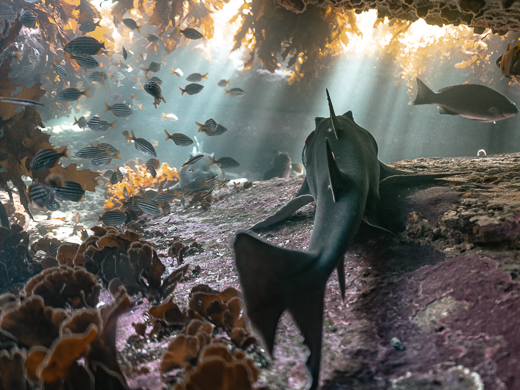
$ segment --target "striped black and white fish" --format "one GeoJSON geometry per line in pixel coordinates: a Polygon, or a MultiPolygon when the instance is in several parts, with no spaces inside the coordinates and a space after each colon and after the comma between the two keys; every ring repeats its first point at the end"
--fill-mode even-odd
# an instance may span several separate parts
{"type": "Polygon", "coordinates": [[[136,212],[139,212],[140,210],[138,206],[137,207],[137,202],[140,201],[144,200],[144,198],[140,196],[136,195],[131,197],[130,197],[126,200],[124,204],[131,209],[136,212]]]}
{"type": "Polygon", "coordinates": [[[133,112],[132,110],[127,104],[123,103],[117,103],[111,106],[108,105],[105,100],[106,109],[105,112],[111,111],[115,116],[120,117],[126,117],[130,116],[133,112]]]}
{"type": "Polygon", "coordinates": [[[108,210],[110,211],[106,211],[99,217],[98,221],[102,221],[105,225],[110,226],[116,226],[125,223],[127,216],[125,213],[117,210],[108,210]]]}
{"type": "Polygon", "coordinates": [[[20,18],[20,21],[22,25],[28,28],[33,28],[35,27],[38,20],[37,16],[32,10],[28,9],[26,9],[23,13],[20,18]]]}
{"type": "Polygon", "coordinates": [[[175,133],[169,134],[167,130],[165,128],[164,130],[167,136],[166,140],[167,140],[171,139],[176,145],[181,146],[188,146],[194,143],[194,141],[189,137],[188,136],[181,133],[175,133]]]}
{"type": "Polygon", "coordinates": [[[124,177],[121,171],[120,171],[118,167],[112,174],[110,178],[110,181],[112,185],[114,185],[120,182],[122,182],[124,177]]]}
{"type": "Polygon", "coordinates": [[[152,144],[148,141],[142,138],[136,138],[133,130],[131,130],[131,134],[128,133],[128,131],[124,131],[123,134],[125,137],[127,141],[134,141],[134,146],[135,144],[136,149],[147,156],[153,157],[157,157],[156,151],[155,150],[152,144]]]}
{"type": "Polygon", "coordinates": [[[83,116],[78,119],[77,120],[75,116],[73,125],[77,125],[76,124],[81,128],[85,128],[87,125],[87,121],[85,117],[83,116]]]}
{"type": "Polygon", "coordinates": [[[53,167],[57,164],[61,157],[66,157],[70,159],[67,153],[67,147],[61,152],[54,149],[41,149],[36,153],[31,162],[30,165],[31,170],[40,171],[44,171],[53,167]]]}
{"type": "Polygon", "coordinates": [[[138,207],[143,213],[154,216],[162,214],[161,213],[161,211],[156,203],[152,200],[147,199],[143,199],[141,200],[137,200],[136,202],[138,207]]]}
{"type": "Polygon", "coordinates": [[[73,55],[80,56],[91,55],[95,55],[99,53],[101,49],[105,49],[104,42],[100,42],[93,37],[89,36],[82,36],[74,39],[67,43],[64,48],[64,51],[73,55]]]}
{"type": "Polygon", "coordinates": [[[155,199],[156,202],[160,204],[161,203],[165,201],[170,202],[175,198],[175,195],[171,194],[173,193],[165,192],[161,192],[163,193],[159,193],[157,197],[155,199]]]}
{"type": "Polygon", "coordinates": [[[83,91],[81,91],[76,88],[66,88],[57,94],[56,98],[60,100],[67,101],[73,101],[77,100],[82,96],[90,97],[89,93],[88,95],[89,88],[83,91]]]}
{"type": "Polygon", "coordinates": [[[117,159],[121,159],[119,156],[119,151],[113,155],[106,151],[102,151],[94,157],[91,161],[91,164],[95,166],[103,166],[109,164],[114,158],[117,159]]]}
{"type": "Polygon", "coordinates": [[[115,129],[115,124],[117,121],[117,120],[111,123],[107,122],[109,121],[100,120],[100,129],[101,131],[105,131],[109,129],[110,127],[114,129],[115,129]]]}
{"type": "Polygon", "coordinates": [[[93,57],[89,55],[83,56],[79,56],[71,55],[70,53],[66,53],[66,60],[68,61],[72,59],[76,61],[78,65],[84,68],[89,69],[94,69],[100,66],[99,62],[93,57]]]}
{"type": "Polygon", "coordinates": [[[186,79],[187,81],[194,82],[199,82],[203,79],[207,79],[207,77],[208,73],[203,74],[199,73],[191,73],[186,79]]]}
{"type": "Polygon", "coordinates": [[[34,182],[29,186],[27,191],[28,193],[28,198],[39,206],[41,207],[45,207],[52,204],[55,199],[55,193],[53,188],[44,184],[38,182],[34,182]]]}
{"type": "Polygon", "coordinates": [[[94,71],[93,73],[89,75],[89,79],[94,82],[103,83],[101,84],[106,84],[105,81],[107,79],[107,75],[105,72],[101,71],[94,71]]]}
{"type": "Polygon", "coordinates": [[[195,163],[196,162],[203,158],[205,156],[202,154],[191,157],[187,162],[183,163],[182,167],[185,167],[195,163]]]}
{"type": "Polygon", "coordinates": [[[169,202],[168,201],[164,201],[160,203],[159,204],[159,205],[162,209],[164,215],[166,215],[170,214],[171,210],[171,206],[169,202]]]}
{"type": "Polygon", "coordinates": [[[95,115],[87,122],[87,126],[92,130],[94,131],[98,131],[101,130],[101,122],[100,118],[96,115],[95,115]]]}
{"type": "Polygon", "coordinates": [[[182,93],[181,96],[185,94],[183,93],[188,93],[186,94],[191,95],[197,94],[203,90],[204,86],[194,83],[190,83],[192,84],[188,84],[183,90],[180,86],[179,89],[180,89],[182,93]]]}
{"type": "Polygon", "coordinates": [[[85,190],[83,189],[82,185],[76,182],[72,181],[66,181],[64,186],[59,186],[54,188],[55,192],[55,198],[61,200],[66,200],[70,201],[79,202],[85,194],[85,190]]]}
{"type": "Polygon", "coordinates": [[[57,64],[53,64],[53,67],[57,75],[58,74],[60,77],[65,78],[63,77],[68,77],[68,73],[63,65],[57,64]]]}
{"type": "Polygon", "coordinates": [[[209,158],[210,158],[211,163],[209,164],[210,166],[214,164],[218,165],[221,169],[226,169],[235,168],[241,165],[237,162],[237,161],[230,157],[223,157],[217,160],[210,156],[209,158]]]}
{"type": "Polygon", "coordinates": [[[150,158],[146,163],[146,166],[151,166],[157,169],[159,168],[160,164],[159,160],[154,158],[150,158]]]}
{"type": "Polygon", "coordinates": [[[100,20],[97,22],[95,24],[93,20],[87,20],[80,25],[79,30],[80,31],[84,33],[88,33],[93,31],[98,27],[100,26],[100,20]]]}
{"type": "Polygon", "coordinates": [[[107,151],[111,154],[113,155],[117,153],[118,151],[114,146],[108,143],[97,143],[96,147],[101,150],[107,151]]]}
{"type": "Polygon", "coordinates": [[[152,167],[154,166],[148,165],[147,164],[146,168],[149,173],[150,173],[153,178],[156,178],[157,177],[157,173],[156,168],[152,167]]]}
{"type": "Polygon", "coordinates": [[[196,122],[195,122],[199,127],[198,132],[204,132],[209,131],[207,132],[212,132],[216,130],[217,124],[214,119],[210,118],[203,124],[196,122]]]}
{"type": "Polygon", "coordinates": [[[87,146],[89,147],[85,147],[78,151],[75,155],[75,157],[87,159],[91,159],[93,158],[102,151],[101,149],[95,146],[87,146]]]}
{"type": "Polygon", "coordinates": [[[155,190],[147,190],[146,189],[144,198],[150,200],[155,200],[158,195],[158,192],[155,190]]]}
{"type": "Polygon", "coordinates": [[[182,33],[186,38],[195,40],[203,38],[203,35],[198,31],[192,28],[187,28],[183,30],[178,27],[177,28],[177,34],[182,33]]]}
{"type": "Polygon", "coordinates": [[[143,89],[154,98],[154,105],[156,109],[158,104],[160,104],[161,99],[165,104],[166,102],[162,95],[162,91],[160,85],[154,81],[150,79],[144,84],[143,89]]]}

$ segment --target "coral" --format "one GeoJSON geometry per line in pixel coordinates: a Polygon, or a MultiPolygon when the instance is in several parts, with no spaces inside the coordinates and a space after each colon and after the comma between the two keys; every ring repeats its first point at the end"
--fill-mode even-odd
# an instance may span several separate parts
{"type": "Polygon", "coordinates": [[[10,351],[0,350],[0,390],[24,390],[30,388],[24,374],[26,355],[24,351],[14,347],[10,351]]]}

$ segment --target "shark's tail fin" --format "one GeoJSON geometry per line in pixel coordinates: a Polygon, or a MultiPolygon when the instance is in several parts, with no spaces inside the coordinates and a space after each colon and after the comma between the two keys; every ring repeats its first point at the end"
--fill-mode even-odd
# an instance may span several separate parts
{"type": "Polygon", "coordinates": [[[251,233],[242,231],[237,233],[234,244],[236,266],[238,271],[247,313],[253,325],[263,340],[268,351],[272,355],[276,330],[280,316],[287,310],[305,338],[304,342],[309,349],[310,353],[306,365],[313,379],[308,389],[317,389],[319,382],[319,377],[321,356],[324,294],[326,283],[329,275],[321,275],[316,272],[317,256],[304,252],[286,249],[271,245],[257,238],[251,233]]]}
{"type": "Polygon", "coordinates": [[[432,104],[434,102],[436,94],[425,84],[418,78],[417,79],[417,84],[418,90],[416,98],[411,104],[412,105],[432,104]]]}

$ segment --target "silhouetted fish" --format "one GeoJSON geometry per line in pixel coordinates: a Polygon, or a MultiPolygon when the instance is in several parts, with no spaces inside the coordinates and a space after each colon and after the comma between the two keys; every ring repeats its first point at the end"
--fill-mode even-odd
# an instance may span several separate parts
{"type": "Polygon", "coordinates": [[[87,20],[80,25],[79,30],[80,31],[84,33],[92,32],[93,31],[98,27],[100,26],[100,19],[99,21],[95,23],[91,20],[87,20]]]}
{"type": "Polygon", "coordinates": [[[122,21],[124,25],[132,30],[137,30],[139,34],[140,32],[140,28],[143,26],[138,26],[135,20],[134,20],[130,18],[123,18],[122,21]]]}
{"type": "Polygon", "coordinates": [[[230,81],[228,80],[223,79],[219,81],[218,84],[219,87],[225,87],[230,84],[230,81]]]}
{"type": "Polygon", "coordinates": [[[146,39],[147,39],[151,42],[156,42],[160,40],[160,37],[156,36],[158,35],[152,34],[146,34],[146,39]]]}
{"type": "Polygon", "coordinates": [[[78,119],[77,120],[75,116],[73,125],[77,125],[76,124],[81,128],[85,128],[87,125],[87,121],[85,117],[83,116],[78,119]]]}
{"type": "Polygon", "coordinates": [[[245,95],[246,93],[245,91],[239,88],[233,88],[229,90],[224,89],[225,91],[225,95],[228,94],[229,94],[234,97],[241,97],[245,95]]]}
{"type": "Polygon", "coordinates": [[[90,97],[89,93],[88,95],[89,88],[83,91],[81,91],[76,88],[67,88],[57,94],[57,99],[65,101],[73,101],[77,100],[82,96],[90,97]]]}
{"type": "Polygon", "coordinates": [[[211,161],[210,166],[214,164],[216,164],[222,169],[226,169],[235,168],[241,165],[237,162],[237,161],[230,157],[223,157],[217,160],[211,157],[209,157],[211,161]]]}
{"type": "Polygon", "coordinates": [[[208,73],[205,73],[204,75],[200,73],[192,73],[194,74],[190,74],[186,79],[187,81],[194,82],[198,82],[202,80],[203,79],[207,79],[207,77],[208,73]]]}
{"type": "Polygon", "coordinates": [[[177,28],[177,34],[182,33],[186,38],[195,40],[203,38],[203,35],[198,31],[192,28],[187,28],[183,30],[178,27],[177,28]]]}
{"type": "Polygon", "coordinates": [[[56,199],[73,201],[77,202],[81,200],[85,193],[85,191],[82,186],[82,185],[76,182],[72,181],[65,181],[65,185],[63,186],[54,187],[56,199]]]}
{"type": "Polygon", "coordinates": [[[95,55],[99,53],[101,49],[105,49],[104,42],[100,42],[96,39],[90,36],[81,36],[83,37],[78,37],[72,40],[64,46],[64,51],[73,55],[79,56],[90,55],[95,55]]]}
{"type": "Polygon", "coordinates": [[[181,96],[185,93],[189,94],[187,95],[192,95],[197,94],[205,87],[203,86],[195,83],[191,83],[186,86],[183,90],[180,86],[179,89],[180,89],[182,93],[181,96]]]}
{"type": "Polygon", "coordinates": [[[32,160],[30,164],[30,169],[37,171],[44,171],[53,167],[57,164],[61,157],[66,157],[70,159],[67,153],[67,147],[62,151],[64,152],[59,152],[54,149],[40,149],[35,155],[32,160]]]}
{"type": "Polygon", "coordinates": [[[128,141],[134,141],[134,144],[137,150],[148,156],[154,157],[158,157],[153,146],[151,143],[143,138],[136,138],[133,130],[131,130],[131,134],[128,133],[128,131],[124,131],[123,134],[128,141]]]}
{"type": "Polygon", "coordinates": [[[106,109],[105,112],[111,111],[115,116],[120,117],[126,117],[130,116],[133,112],[132,110],[127,104],[123,103],[117,103],[111,106],[108,105],[105,100],[106,109]]]}
{"type": "Polygon", "coordinates": [[[123,45],[122,49],[122,53],[124,60],[126,60],[128,55],[127,51],[123,45]]]}
{"type": "Polygon", "coordinates": [[[194,143],[194,141],[189,137],[181,133],[175,133],[169,134],[165,128],[164,130],[167,136],[166,140],[170,140],[169,139],[173,140],[176,145],[181,146],[188,146],[194,143]]]}

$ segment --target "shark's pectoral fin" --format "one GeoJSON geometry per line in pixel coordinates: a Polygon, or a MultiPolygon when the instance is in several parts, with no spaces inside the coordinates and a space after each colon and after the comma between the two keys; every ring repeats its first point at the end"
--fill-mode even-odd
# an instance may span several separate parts
{"type": "Polygon", "coordinates": [[[275,224],[284,220],[290,216],[296,211],[310,202],[314,201],[314,197],[311,195],[302,195],[293,199],[286,204],[274,214],[268,217],[262,221],[250,227],[248,230],[253,230],[253,231],[265,228],[275,224]]]}
{"type": "Polygon", "coordinates": [[[342,259],[338,265],[336,269],[342,300],[345,298],[346,284],[345,268],[344,259],[342,259]]]}
{"type": "Polygon", "coordinates": [[[261,240],[248,232],[238,232],[234,241],[235,261],[238,272],[248,318],[265,343],[266,350],[272,355],[277,325],[280,317],[285,310],[289,312],[305,339],[305,343],[310,351],[307,363],[307,368],[312,376],[312,382],[308,388],[313,389],[318,388],[321,354],[324,293],[328,275],[316,272],[317,256],[308,253],[277,247],[261,240]]]}
{"type": "Polygon", "coordinates": [[[339,198],[341,191],[345,189],[347,182],[347,178],[338,167],[329,142],[328,137],[326,140],[326,149],[328,168],[329,179],[332,196],[335,203],[339,198]]]}
{"type": "Polygon", "coordinates": [[[460,115],[457,113],[440,106],[438,106],[438,110],[439,114],[444,115],[460,115]]]}
{"type": "Polygon", "coordinates": [[[307,195],[311,193],[310,190],[307,180],[307,178],[305,178],[303,183],[295,197],[298,197],[303,195],[307,195]]]}

